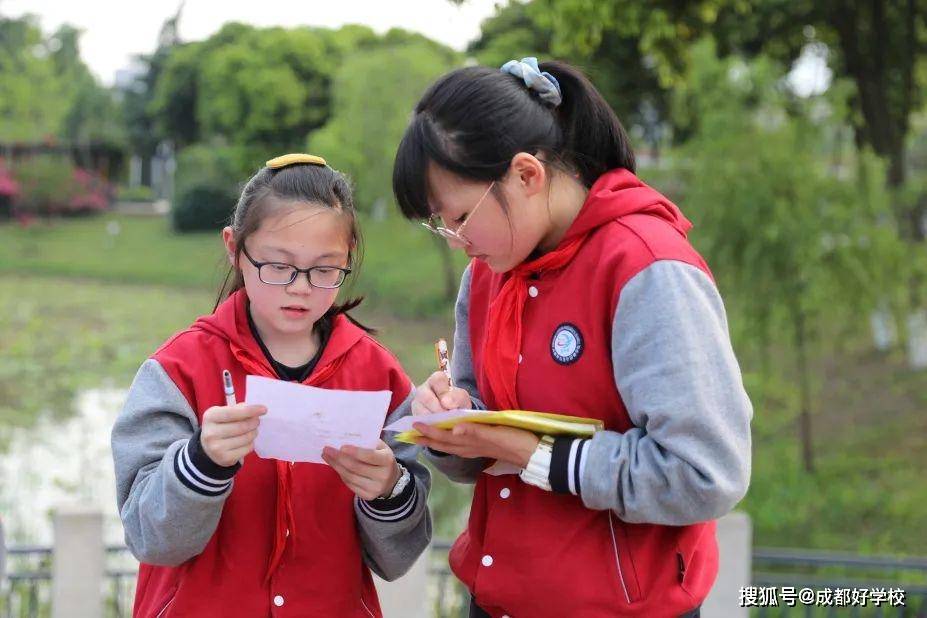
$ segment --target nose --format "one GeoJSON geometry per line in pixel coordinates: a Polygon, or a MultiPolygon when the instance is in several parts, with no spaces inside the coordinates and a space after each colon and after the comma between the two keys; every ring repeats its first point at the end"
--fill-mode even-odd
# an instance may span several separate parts
{"type": "Polygon", "coordinates": [[[464,239],[451,238],[449,236],[446,240],[448,245],[452,250],[457,249],[465,249],[470,243],[464,239]]]}
{"type": "Polygon", "coordinates": [[[310,294],[312,287],[309,281],[309,275],[308,271],[303,273],[298,273],[296,279],[285,287],[290,294],[310,294]]]}

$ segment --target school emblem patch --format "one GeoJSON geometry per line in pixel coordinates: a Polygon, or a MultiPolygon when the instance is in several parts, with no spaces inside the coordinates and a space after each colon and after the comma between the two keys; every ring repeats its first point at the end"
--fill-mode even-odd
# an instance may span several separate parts
{"type": "Polygon", "coordinates": [[[560,364],[567,365],[576,361],[582,355],[584,342],[582,335],[575,325],[568,323],[563,323],[556,328],[551,341],[551,353],[555,361],[560,364]]]}

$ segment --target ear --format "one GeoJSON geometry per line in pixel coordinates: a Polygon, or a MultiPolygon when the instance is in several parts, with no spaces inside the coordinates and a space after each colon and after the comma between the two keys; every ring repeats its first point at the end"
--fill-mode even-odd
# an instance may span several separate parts
{"type": "Polygon", "coordinates": [[[236,266],[236,244],[234,238],[234,234],[233,230],[230,226],[226,226],[221,233],[223,242],[225,246],[228,259],[230,263],[233,267],[236,266]]]}
{"type": "Polygon", "coordinates": [[[530,197],[540,192],[546,188],[547,178],[547,171],[543,164],[538,158],[531,154],[524,152],[519,152],[514,156],[510,165],[510,173],[518,177],[519,185],[524,190],[527,197],[530,197]]]}

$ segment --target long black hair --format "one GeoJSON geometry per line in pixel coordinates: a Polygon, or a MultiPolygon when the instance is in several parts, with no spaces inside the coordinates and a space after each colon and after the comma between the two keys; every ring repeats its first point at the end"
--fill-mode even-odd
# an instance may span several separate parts
{"type": "Polygon", "coordinates": [[[515,153],[542,151],[554,159],[553,163],[576,175],[588,189],[607,170],[618,168],[635,169],[635,161],[626,132],[611,107],[581,71],[564,62],[540,63],[539,68],[557,78],[563,100],[556,108],[541,100],[536,93],[526,87],[523,80],[501,70],[484,67],[467,67],[450,72],[431,85],[417,105],[396,153],[393,174],[393,190],[403,215],[410,219],[426,218],[432,214],[428,203],[426,173],[431,162],[463,178],[476,181],[495,181],[504,176],[515,153]]]}

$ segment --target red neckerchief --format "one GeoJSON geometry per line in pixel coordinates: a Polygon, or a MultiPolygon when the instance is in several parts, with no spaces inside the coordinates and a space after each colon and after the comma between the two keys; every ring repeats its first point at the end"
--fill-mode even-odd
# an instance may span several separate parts
{"type": "Polygon", "coordinates": [[[511,270],[509,277],[490,306],[489,322],[483,349],[483,369],[498,409],[519,409],[515,387],[518,362],[522,338],[522,317],[527,296],[527,280],[532,275],[561,268],[572,259],[588,235],[584,234],[568,240],[556,249],[532,261],[523,263],[511,270]]]}

